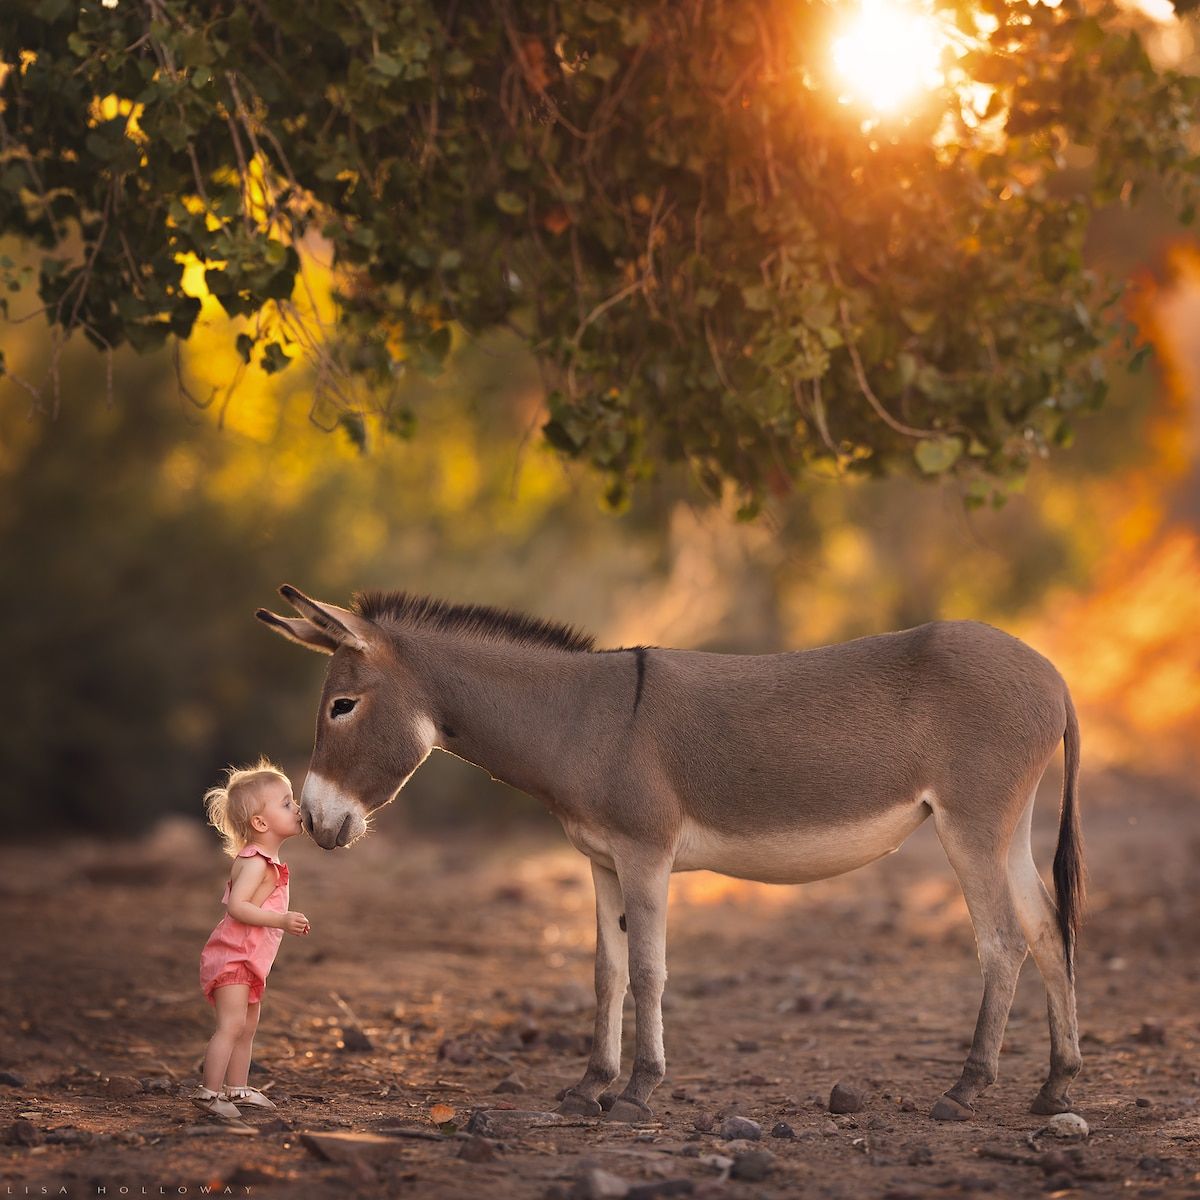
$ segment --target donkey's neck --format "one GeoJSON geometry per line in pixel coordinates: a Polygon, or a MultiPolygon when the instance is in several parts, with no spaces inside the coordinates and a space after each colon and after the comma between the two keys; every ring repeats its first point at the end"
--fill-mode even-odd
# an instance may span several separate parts
{"type": "Polygon", "coordinates": [[[555,647],[455,637],[451,634],[419,631],[401,634],[407,663],[419,678],[434,709],[429,715],[437,727],[437,746],[484,769],[495,778],[546,802],[554,809],[570,809],[583,796],[633,713],[637,666],[633,654],[566,651],[555,647]]]}

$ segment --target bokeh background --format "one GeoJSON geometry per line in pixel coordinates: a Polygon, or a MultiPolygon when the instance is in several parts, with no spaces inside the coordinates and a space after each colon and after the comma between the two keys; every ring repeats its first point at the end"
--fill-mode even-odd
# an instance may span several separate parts
{"type": "MultiPolygon", "coordinates": [[[[268,753],[299,777],[307,759],[324,659],[285,645],[252,619],[257,605],[277,607],[280,582],[343,605],[358,588],[394,588],[522,609],[589,628],[604,646],[639,643],[749,652],[811,646],[942,617],[985,619],[1024,637],[1060,665],[1083,715],[1086,764],[1156,777],[1185,776],[1196,767],[1200,711],[1200,536],[1200,248],[1151,198],[1098,220],[1089,250],[1094,268],[1129,280],[1128,309],[1155,352],[1138,374],[1117,374],[1108,407],[1081,425],[1075,446],[1033,469],[1026,488],[1001,508],[968,511],[952,486],[814,478],[750,525],[700,500],[684,478],[667,476],[646,485],[623,515],[603,510],[599,482],[542,445],[543,395],[536,367],[506,338],[457,345],[445,376],[408,384],[416,425],[411,439],[367,429],[363,445],[313,419],[312,380],[299,365],[275,377],[242,367],[233,346],[237,326],[206,296],[201,327],[179,355],[102,357],[79,341],[56,348],[39,318],[0,327],[0,342],[13,376],[44,380],[58,372],[58,411],[35,402],[10,379],[0,382],[0,609],[6,684],[0,693],[0,813],[9,832],[137,834],[165,814],[200,814],[200,796],[225,766],[268,753]]],[[[539,819],[538,807],[449,756],[436,755],[405,791],[405,819],[421,823],[539,819]]],[[[317,316],[330,295],[319,242],[305,251],[317,316]]]]}

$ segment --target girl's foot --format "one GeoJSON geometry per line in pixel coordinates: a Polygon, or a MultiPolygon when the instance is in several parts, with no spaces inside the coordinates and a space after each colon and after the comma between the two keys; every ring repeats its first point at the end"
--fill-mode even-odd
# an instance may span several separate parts
{"type": "Polygon", "coordinates": [[[247,1086],[228,1086],[224,1094],[227,1098],[239,1107],[248,1107],[266,1111],[274,1111],[277,1107],[267,1096],[257,1089],[247,1086]]]}
{"type": "Polygon", "coordinates": [[[228,1121],[240,1121],[241,1115],[237,1107],[221,1094],[199,1085],[191,1094],[191,1101],[203,1111],[220,1119],[228,1121]]]}

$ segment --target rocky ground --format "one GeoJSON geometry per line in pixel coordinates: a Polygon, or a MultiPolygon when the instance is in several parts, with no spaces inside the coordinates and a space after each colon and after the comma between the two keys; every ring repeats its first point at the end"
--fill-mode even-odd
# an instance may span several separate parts
{"type": "MultiPolygon", "coordinates": [[[[394,811],[353,851],[328,855],[306,842],[288,846],[294,905],[313,921],[310,938],[285,940],[264,1004],[254,1081],[278,1101],[278,1112],[238,1128],[211,1123],[185,1101],[210,1031],[210,1012],[195,983],[197,952],[217,918],[226,862],[198,826],[171,822],[140,843],[65,841],[0,849],[5,938],[0,1053],[0,1181],[11,1195],[199,1195],[204,1187],[244,1196],[585,1197],[954,1197],[975,1194],[1200,1197],[1200,885],[1200,797],[1187,786],[1109,775],[1086,780],[1085,814],[1092,906],[1079,960],[1079,1007],[1086,1067],[1073,1093],[1091,1134],[1060,1141],[1027,1109],[1047,1069],[1044,993],[1031,960],[1022,976],[997,1083],[978,1103],[974,1121],[948,1125],[928,1120],[931,1102],[956,1078],[973,1029],[980,988],[971,934],[958,888],[928,824],[893,857],[845,877],[801,888],[765,888],[701,874],[675,877],[665,1019],[669,1076],[655,1097],[655,1121],[639,1127],[551,1115],[557,1093],[582,1073],[590,1033],[593,920],[588,866],[548,823],[516,836],[483,832],[416,836],[394,811]],[[847,1114],[829,1111],[836,1084],[851,1094],[847,1114]]],[[[1036,850],[1048,873],[1058,805],[1049,793],[1039,806],[1036,850]]]]}

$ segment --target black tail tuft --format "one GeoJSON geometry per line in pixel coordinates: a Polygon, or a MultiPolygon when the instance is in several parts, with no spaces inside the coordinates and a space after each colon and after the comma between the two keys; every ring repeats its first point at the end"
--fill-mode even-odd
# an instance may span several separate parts
{"type": "Polygon", "coordinates": [[[1078,719],[1068,692],[1065,697],[1067,721],[1064,736],[1064,780],[1059,835],[1053,866],[1059,929],[1063,941],[1068,977],[1073,979],[1075,947],[1085,898],[1085,882],[1082,839],[1078,801],[1078,780],[1080,761],[1080,740],[1078,719]]]}

